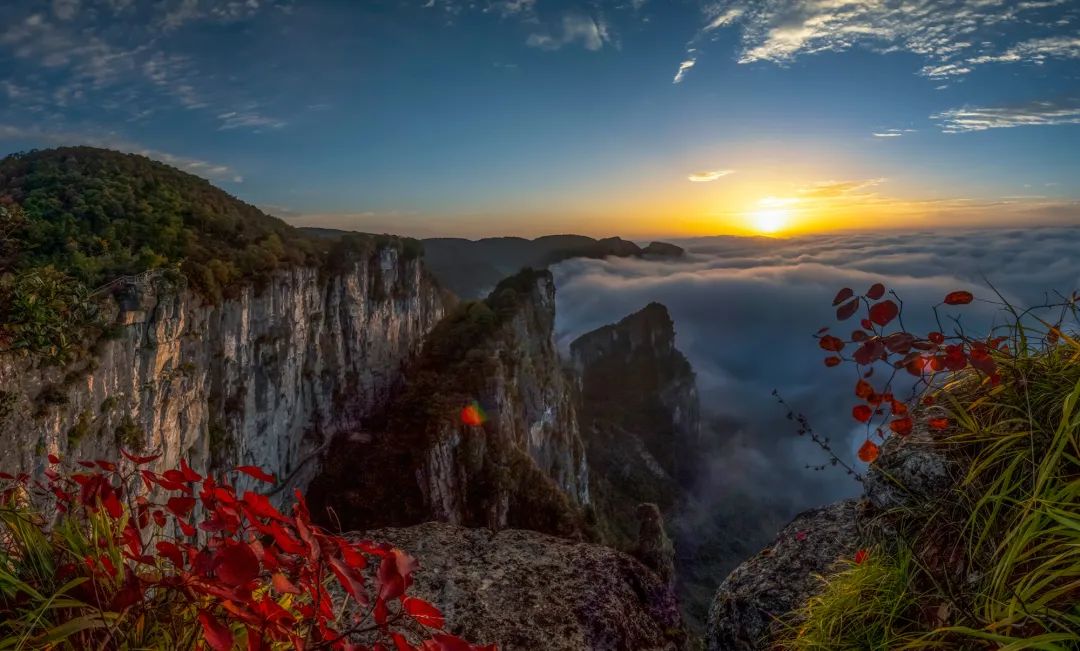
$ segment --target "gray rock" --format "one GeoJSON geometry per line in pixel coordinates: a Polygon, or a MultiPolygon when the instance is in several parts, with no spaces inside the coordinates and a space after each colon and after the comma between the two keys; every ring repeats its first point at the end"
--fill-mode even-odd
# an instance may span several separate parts
{"type": "Polygon", "coordinates": [[[864,481],[864,495],[875,508],[883,512],[896,508],[926,503],[945,493],[953,483],[951,466],[943,453],[935,447],[932,436],[924,426],[917,426],[908,437],[891,437],[884,443],[878,460],[869,468],[864,481]]]}
{"type": "Polygon", "coordinates": [[[778,619],[789,614],[820,589],[821,582],[818,576],[827,572],[839,559],[853,556],[858,545],[857,500],[848,500],[802,513],[780,532],[773,545],[736,568],[720,586],[710,611],[706,640],[709,651],[750,651],[771,648],[771,640],[781,627],[778,619]]]}
{"type": "Polygon", "coordinates": [[[523,530],[490,531],[434,522],[412,527],[365,532],[364,537],[393,544],[415,556],[421,564],[409,593],[428,600],[444,611],[449,631],[475,643],[497,643],[501,651],[651,651],[684,649],[684,635],[676,601],[667,584],[633,557],[606,547],[572,541],[523,530]]]}
{"type": "Polygon", "coordinates": [[[639,531],[637,543],[634,550],[634,555],[657,574],[662,580],[671,583],[675,576],[675,552],[674,547],[664,528],[664,519],[657,505],[649,503],[638,505],[637,512],[639,523],[639,531]]]}

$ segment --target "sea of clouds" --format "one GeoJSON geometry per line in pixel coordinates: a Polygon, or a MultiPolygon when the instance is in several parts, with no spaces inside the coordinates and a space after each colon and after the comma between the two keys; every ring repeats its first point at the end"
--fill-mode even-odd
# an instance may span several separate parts
{"type": "Polygon", "coordinates": [[[826,324],[843,336],[855,322],[839,328],[831,302],[838,289],[847,286],[860,293],[880,281],[903,298],[905,326],[922,334],[934,328],[932,309],[950,290],[965,289],[976,294],[976,304],[947,309],[942,316],[956,314],[968,332],[983,332],[1004,320],[998,308],[980,299],[996,299],[994,289],[1015,306],[1040,305],[1055,291],[1068,295],[1080,287],[1080,228],[1029,229],[838,234],[777,239],[729,237],[703,238],[678,242],[690,253],[685,261],[624,259],[570,260],[554,268],[558,293],[557,337],[563,347],[582,333],[615,321],[655,300],[667,306],[676,324],[678,347],[688,356],[697,373],[707,431],[714,451],[700,496],[720,503],[739,494],[770,500],[788,514],[860,492],[858,484],[838,470],[812,471],[805,466],[821,464],[827,459],[811,442],[801,438],[771,394],[774,388],[821,433],[830,436],[840,453],[858,467],[853,455],[866,431],[852,420],[854,367],[825,368],[813,334],[826,324]]]}

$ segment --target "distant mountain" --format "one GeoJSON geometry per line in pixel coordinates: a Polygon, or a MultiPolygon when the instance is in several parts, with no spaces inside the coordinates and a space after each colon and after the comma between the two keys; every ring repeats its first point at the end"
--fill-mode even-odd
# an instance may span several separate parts
{"type": "MultiPolygon", "coordinates": [[[[504,278],[526,267],[544,268],[570,258],[637,257],[663,257],[678,258],[685,254],[682,248],[667,243],[654,242],[643,248],[632,242],[616,237],[597,240],[586,236],[567,234],[540,237],[532,240],[515,237],[502,237],[471,240],[460,238],[433,238],[423,240],[426,264],[442,285],[464,299],[474,299],[483,297],[504,278]]],[[[346,231],[322,228],[301,228],[305,232],[319,237],[332,238],[342,236],[346,231]]]]}

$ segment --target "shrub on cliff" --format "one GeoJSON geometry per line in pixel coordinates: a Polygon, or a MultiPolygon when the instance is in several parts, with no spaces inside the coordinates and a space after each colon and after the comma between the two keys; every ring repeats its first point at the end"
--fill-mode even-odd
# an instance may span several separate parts
{"type": "Polygon", "coordinates": [[[83,337],[86,331],[93,328],[103,332],[97,306],[83,284],[50,266],[0,276],[0,316],[0,353],[7,352],[41,355],[48,360],[62,362],[72,356],[84,342],[83,337]]]}
{"type": "MultiPolygon", "coordinates": [[[[837,296],[838,318],[845,321],[865,307],[867,315],[850,339],[819,332],[819,346],[830,352],[827,367],[853,361],[857,369],[853,418],[866,424],[867,438],[859,452],[864,461],[877,462],[881,438],[909,436],[916,431],[955,471],[941,495],[922,495],[879,516],[862,552],[825,581],[824,591],[804,606],[782,647],[793,649],[911,649],[946,648],[1073,649],[1080,647],[1080,341],[1066,332],[1066,320],[1076,328],[1080,296],[1063,297],[1059,303],[1021,311],[999,301],[1009,324],[980,339],[964,332],[958,318],[950,335],[942,325],[923,337],[904,330],[897,297],[884,299],[885,289],[878,284],[860,298],[847,289],[837,296]],[[903,377],[911,377],[909,399],[896,399],[903,377]]],[[[975,298],[962,290],[945,296],[944,306],[965,306],[975,298]]]]}
{"type": "MultiPolygon", "coordinates": [[[[160,474],[145,468],[155,457],[125,453],[122,462],[81,461],[71,469],[51,455],[43,483],[24,476],[3,478],[0,508],[0,648],[60,649],[298,649],[476,651],[480,648],[444,632],[444,618],[433,605],[407,594],[417,562],[401,550],[367,541],[354,542],[312,526],[303,496],[297,494],[292,514],[282,514],[265,496],[250,491],[240,496],[229,483],[201,476],[185,464],[160,474]]],[[[253,466],[234,469],[266,482],[274,479],[253,466]]]]}

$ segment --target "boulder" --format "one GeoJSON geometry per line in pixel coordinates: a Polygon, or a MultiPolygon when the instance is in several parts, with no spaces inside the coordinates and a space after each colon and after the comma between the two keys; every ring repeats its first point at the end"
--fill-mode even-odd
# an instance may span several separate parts
{"type": "Polygon", "coordinates": [[[864,494],[875,509],[884,512],[897,508],[929,503],[946,492],[953,484],[951,463],[935,444],[932,435],[921,423],[908,437],[891,437],[884,443],[878,460],[870,467],[864,479],[864,494]]]}
{"type": "Polygon", "coordinates": [[[857,500],[847,500],[800,514],[780,532],[773,544],[734,570],[720,586],[710,610],[706,639],[708,651],[753,651],[772,648],[771,640],[782,625],[778,619],[787,615],[800,606],[823,586],[820,579],[840,558],[852,558],[858,545],[857,513],[859,505],[857,500]]]}
{"type": "Polygon", "coordinates": [[[363,537],[392,544],[413,554],[420,562],[410,594],[429,600],[444,612],[450,632],[476,643],[497,644],[502,651],[620,651],[672,651],[684,648],[686,642],[676,601],[669,585],[633,557],[606,547],[562,539],[530,531],[509,529],[496,532],[433,522],[411,527],[370,531],[363,537]]]}

